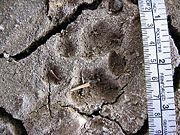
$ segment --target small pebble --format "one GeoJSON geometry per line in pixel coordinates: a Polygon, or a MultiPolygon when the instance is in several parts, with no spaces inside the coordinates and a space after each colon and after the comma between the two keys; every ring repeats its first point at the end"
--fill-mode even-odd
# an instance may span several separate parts
{"type": "Polygon", "coordinates": [[[123,4],[122,0],[111,0],[109,4],[109,10],[116,13],[117,12],[118,12],[122,10],[123,4]]]}
{"type": "Polygon", "coordinates": [[[6,52],[3,52],[4,58],[9,59],[10,55],[6,52]]]}
{"type": "Polygon", "coordinates": [[[4,31],[4,28],[1,24],[0,27],[0,31],[4,31]]]}

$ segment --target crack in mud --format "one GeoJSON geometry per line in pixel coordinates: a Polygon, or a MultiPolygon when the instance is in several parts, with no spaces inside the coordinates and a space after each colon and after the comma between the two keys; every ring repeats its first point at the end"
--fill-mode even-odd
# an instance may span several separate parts
{"type": "MultiPolygon", "coordinates": [[[[85,112],[81,112],[78,108],[71,105],[60,105],[61,107],[65,107],[73,109],[74,111],[81,115],[89,118],[93,118],[95,116],[99,116],[101,117],[109,120],[116,123],[121,128],[123,133],[126,135],[128,134],[126,132],[121,125],[116,119],[112,119],[107,116],[102,116],[104,115],[100,114],[100,112],[102,109],[104,105],[108,105],[110,104],[112,105],[116,103],[121,96],[122,95],[124,94],[124,91],[118,95],[113,102],[103,103],[100,108],[99,108],[95,110],[92,110],[94,111],[90,114],[89,114],[85,112]]],[[[125,85],[120,89],[122,90],[128,86],[128,85],[133,79],[130,81],[125,85]]]]}
{"type": "Polygon", "coordinates": [[[13,118],[12,114],[11,114],[7,112],[6,111],[3,107],[0,107],[0,119],[2,119],[5,123],[9,123],[13,126],[13,130],[11,131],[14,131],[14,135],[28,135],[26,130],[24,126],[22,121],[18,119],[14,118],[13,118]]]}
{"type": "MultiPolygon", "coordinates": [[[[98,109],[94,110],[92,110],[94,111],[90,114],[83,112],[82,112],[77,108],[71,105],[59,105],[62,107],[70,107],[79,113],[83,115],[85,115],[89,117],[92,117],[94,114],[94,116],[98,116],[99,115],[99,111],[101,111],[104,105],[110,105],[108,104],[112,105],[118,102],[118,100],[124,93],[124,91],[123,91],[133,79],[125,85],[120,89],[122,92],[123,93],[121,93],[116,97],[114,101],[105,103],[102,104],[98,109]]],[[[59,103],[59,102],[60,101],[56,102],[59,103]]]]}
{"type": "Polygon", "coordinates": [[[139,129],[141,130],[136,131],[138,132],[130,135],[146,135],[144,134],[148,133],[148,128],[149,130],[148,123],[148,119],[149,118],[145,119],[143,126],[139,129]]]}
{"type": "Polygon", "coordinates": [[[50,116],[51,117],[52,117],[51,104],[51,85],[49,80],[49,76],[48,78],[48,81],[49,87],[48,91],[47,104],[50,116]]]}
{"type": "Polygon", "coordinates": [[[124,91],[124,87],[125,89],[128,85],[128,83],[121,89],[119,89],[123,92],[121,93],[116,97],[114,101],[105,103],[105,101],[102,105],[101,108],[105,105],[112,105],[118,102],[118,100],[124,93],[123,89],[124,91]]]}
{"type": "Polygon", "coordinates": [[[133,78],[123,86],[123,87],[119,90],[123,92],[121,93],[116,97],[114,101],[105,103],[105,101],[102,105],[101,108],[103,108],[103,106],[108,105],[112,105],[118,102],[118,99],[124,94],[124,90],[133,80],[133,78]]]}
{"type": "Polygon", "coordinates": [[[126,131],[124,130],[122,126],[116,119],[112,119],[107,116],[104,116],[100,114],[101,117],[104,118],[105,118],[113,122],[114,122],[121,128],[122,132],[126,135],[128,135],[126,131]]]}
{"type": "Polygon", "coordinates": [[[176,67],[174,71],[173,80],[174,92],[178,91],[178,90],[180,87],[180,65],[177,67],[176,67]]]}
{"type": "Polygon", "coordinates": [[[178,52],[180,55],[180,32],[177,31],[179,30],[175,28],[172,24],[171,16],[169,14],[167,18],[168,22],[169,33],[174,41],[176,48],[177,46],[178,52]]]}
{"type": "MultiPolygon", "coordinates": [[[[106,103],[103,103],[100,108],[99,108],[95,110],[92,110],[94,111],[90,114],[83,112],[81,112],[78,108],[73,106],[74,105],[59,105],[62,107],[67,107],[68,108],[69,107],[76,111],[78,113],[82,115],[86,115],[85,116],[93,118],[93,116],[98,116],[102,115],[99,113],[102,109],[104,105],[108,105],[111,104],[111,105],[116,103],[117,101],[118,103],[118,99],[122,96],[120,95],[123,95],[124,92],[122,92],[122,93],[118,95],[114,101],[109,103],[110,102],[106,103]]],[[[126,86],[127,88],[128,83],[122,88],[120,89],[123,90],[126,86]]]]}
{"type": "Polygon", "coordinates": [[[41,106],[35,110],[31,111],[28,115],[30,115],[34,113],[38,113],[40,109],[41,110],[43,108],[48,106],[48,104],[45,104],[41,106]]]}
{"type": "MultiPolygon", "coordinates": [[[[178,51],[179,55],[180,53],[180,32],[178,32],[178,28],[177,30],[172,24],[171,16],[169,14],[167,18],[168,22],[169,34],[170,34],[174,42],[176,47],[177,47],[178,51]]],[[[175,68],[173,77],[173,81],[174,91],[176,92],[178,90],[180,83],[179,85],[180,81],[180,64],[179,66],[175,68]]]]}
{"type": "Polygon", "coordinates": [[[61,107],[70,108],[74,110],[76,112],[81,115],[89,118],[93,118],[95,116],[101,116],[99,117],[104,118],[116,123],[117,125],[118,123],[118,125],[121,129],[125,135],[127,135],[127,134],[124,130],[121,125],[116,119],[112,119],[106,116],[101,115],[99,112],[101,109],[94,110],[91,114],[89,114],[82,112],[77,108],[74,107],[70,105],[67,105],[63,106],[65,105],[60,105],[61,107]]]}
{"type": "MultiPolygon", "coordinates": [[[[81,15],[84,10],[93,10],[97,9],[100,4],[101,4],[102,0],[95,0],[91,3],[86,3],[86,2],[79,5],[74,9],[73,13],[68,15],[59,23],[55,25],[44,33],[47,33],[36,39],[26,48],[19,53],[16,54],[11,56],[10,54],[10,58],[16,61],[22,60],[23,59],[27,57],[37,50],[37,48],[46,43],[48,39],[49,39],[54,35],[61,32],[61,31],[66,29],[68,25],[69,25],[77,19],[79,15],[81,15]]],[[[4,54],[2,52],[0,55],[0,58],[4,58],[4,54]]]]}
{"type": "Polygon", "coordinates": [[[4,56],[2,52],[0,55],[0,58],[4,58],[4,56]]]}
{"type": "Polygon", "coordinates": [[[136,5],[138,5],[138,0],[131,0],[132,3],[136,5]]]}
{"type": "Polygon", "coordinates": [[[52,21],[52,19],[49,15],[48,17],[49,7],[49,0],[45,0],[46,10],[46,14],[50,21],[52,21]]]}
{"type": "Polygon", "coordinates": [[[79,114],[86,117],[92,118],[94,117],[90,114],[83,112],[82,112],[77,108],[71,105],[59,105],[63,108],[71,108],[72,109],[79,114]]]}

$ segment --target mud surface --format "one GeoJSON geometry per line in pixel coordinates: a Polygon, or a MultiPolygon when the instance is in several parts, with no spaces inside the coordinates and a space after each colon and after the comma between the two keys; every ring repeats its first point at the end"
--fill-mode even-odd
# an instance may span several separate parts
{"type": "MultiPolygon", "coordinates": [[[[0,134],[5,135],[105,135],[113,135],[148,134],[148,129],[145,86],[143,54],[139,12],[136,0],[38,0],[1,0],[0,4],[0,100],[0,134]]],[[[177,125],[177,131],[180,135],[180,116],[179,112],[180,108],[180,69],[179,65],[180,57],[178,53],[180,46],[180,15],[180,2],[177,0],[170,0],[166,2],[168,18],[169,30],[171,38],[172,56],[172,62],[174,73],[174,83],[176,99],[177,125]]]]}

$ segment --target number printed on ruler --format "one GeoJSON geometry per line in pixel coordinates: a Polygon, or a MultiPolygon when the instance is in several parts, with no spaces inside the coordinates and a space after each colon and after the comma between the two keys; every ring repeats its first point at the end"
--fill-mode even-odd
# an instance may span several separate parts
{"type": "Polygon", "coordinates": [[[174,96],[173,81],[172,77],[173,75],[172,70],[170,48],[170,43],[168,29],[166,10],[164,0],[139,0],[138,2],[141,20],[142,37],[143,41],[144,57],[145,66],[146,84],[147,100],[148,110],[149,132],[150,135],[176,135],[176,122],[175,107],[174,96]]]}

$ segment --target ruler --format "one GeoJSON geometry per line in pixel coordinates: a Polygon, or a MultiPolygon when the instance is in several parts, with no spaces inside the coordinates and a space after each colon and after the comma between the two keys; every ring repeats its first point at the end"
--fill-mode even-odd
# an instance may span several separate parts
{"type": "Polygon", "coordinates": [[[142,33],[143,45],[144,56],[145,70],[146,83],[147,103],[148,116],[149,128],[149,135],[176,135],[176,121],[175,106],[174,97],[173,80],[172,76],[173,76],[172,70],[171,59],[170,41],[168,29],[166,10],[165,4],[164,0],[138,0],[139,9],[140,15],[142,33]]]}

